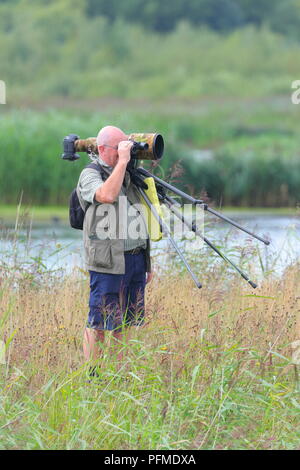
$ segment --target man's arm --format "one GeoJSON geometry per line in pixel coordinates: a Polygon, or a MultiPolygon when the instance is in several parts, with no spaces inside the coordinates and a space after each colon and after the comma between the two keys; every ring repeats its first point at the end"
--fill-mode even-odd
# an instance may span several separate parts
{"type": "Polygon", "coordinates": [[[97,189],[95,193],[95,197],[94,197],[97,202],[104,203],[113,203],[117,198],[120,192],[121,188],[124,178],[126,170],[127,163],[125,164],[122,162],[118,162],[114,168],[111,174],[103,184],[97,189]]]}
{"type": "Polygon", "coordinates": [[[130,150],[133,143],[128,141],[124,141],[119,143],[118,150],[119,157],[117,163],[108,179],[96,190],[95,195],[95,201],[102,203],[113,203],[117,198],[120,192],[124,178],[126,170],[127,165],[130,159],[130,150]]]}

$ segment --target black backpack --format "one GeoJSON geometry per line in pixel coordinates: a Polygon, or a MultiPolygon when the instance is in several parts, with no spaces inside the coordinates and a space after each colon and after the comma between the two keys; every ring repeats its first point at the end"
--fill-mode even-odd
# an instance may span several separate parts
{"type": "MultiPolygon", "coordinates": [[[[69,219],[71,227],[75,229],[83,230],[83,223],[86,211],[91,204],[92,203],[88,203],[84,211],[80,204],[76,189],[75,187],[70,195],[69,206],[69,219]]],[[[88,165],[87,164],[86,168],[92,168],[98,170],[100,173],[103,181],[105,181],[109,175],[105,171],[100,164],[96,163],[92,163],[88,165]]]]}

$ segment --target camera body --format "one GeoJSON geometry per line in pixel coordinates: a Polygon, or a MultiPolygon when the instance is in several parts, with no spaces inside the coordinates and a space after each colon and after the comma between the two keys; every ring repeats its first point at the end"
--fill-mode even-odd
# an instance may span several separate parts
{"type": "Polygon", "coordinates": [[[75,134],[70,134],[64,138],[63,141],[63,148],[64,152],[61,157],[61,158],[65,160],[74,161],[80,158],[79,154],[74,153],[76,152],[75,147],[75,143],[79,138],[79,136],[75,134]]]}

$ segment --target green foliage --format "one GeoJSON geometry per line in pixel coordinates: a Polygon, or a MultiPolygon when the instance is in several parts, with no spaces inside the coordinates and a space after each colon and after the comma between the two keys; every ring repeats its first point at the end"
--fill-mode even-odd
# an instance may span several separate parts
{"type": "Polygon", "coordinates": [[[273,31],[286,35],[291,38],[298,41],[300,40],[300,0],[286,0],[288,1],[278,3],[275,8],[268,21],[269,24],[273,31]]]}
{"type": "MultiPolygon", "coordinates": [[[[221,32],[230,31],[248,24],[259,27],[268,23],[274,31],[279,31],[294,38],[299,16],[299,0],[290,0],[283,2],[275,0],[175,0],[162,2],[158,0],[129,0],[122,2],[115,0],[77,0],[72,2],[68,0],[62,0],[58,2],[51,0],[16,0],[12,1],[0,0],[0,6],[6,7],[2,11],[9,10],[11,15],[15,16],[22,12],[27,21],[29,11],[33,20],[41,15],[50,20],[54,10],[60,27],[60,18],[64,18],[62,29],[74,24],[74,17],[77,24],[89,23],[92,29],[94,24],[93,20],[100,17],[108,19],[109,25],[120,19],[132,25],[140,25],[143,29],[155,31],[161,33],[167,33],[174,30],[180,22],[185,21],[197,26],[202,25],[210,29],[221,32]]],[[[50,37],[53,30],[47,28],[50,37]]]]}
{"type": "Polygon", "coordinates": [[[260,25],[268,21],[270,17],[276,9],[276,7],[282,3],[281,0],[260,0],[256,1],[250,0],[235,0],[235,3],[240,6],[241,10],[243,11],[245,23],[260,25]]]}
{"type": "Polygon", "coordinates": [[[185,19],[196,25],[205,25],[216,31],[228,31],[244,24],[244,15],[242,10],[236,1],[230,0],[193,0],[187,3],[185,12],[186,10],[185,19]]]}
{"type": "Polygon", "coordinates": [[[63,136],[74,132],[83,138],[95,135],[102,126],[113,123],[128,132],[156,131],[161,133],[165,140],[165,153],[155,172],[166,180],[171,176],[172,168],[180,163],[184,173],[176,177],[173,183],[184,190],[198,195],[205,190],[210,199],[219,204],[242,206],[294,207],[299,201],[300,169],[299,148],[300,144],[294,112],[272,108],[267,113],[264,106],[258,106],[247,114],[243,108],[233,111],[232,105],[221,108],[212,106],[204,112],[204,107],[197,113],[144,113],[143,109],[134,111],[107,111],[89,113],[83,110],[79,113],[49,110],[42,113],[31,111],[5,113],[0,121],[0,136],[2,151],[0,163],[0,197],[3,204],[16,204],[23,190],[23,203],[35,204],[66,205],[71,191],[76,184],[80,171],[89,162],[85,155],[75,163],[66,162],[60,159],[63,136]],[[284,115],[284,125],[280,123],[284,115]]]}
{"type": "Polygon", "coordinates": [[[42,385],[35,393],[30,393],[28,383],[37,371],[33,370],[16,369],[14,381],[1,381],[1,449],[53,450],[58,449],[79,450],[150,449],[233,449],[276,449],[289,450],[296,449],[298,444],[297,427],[299,423],[299,405],[297,392],[292,389],[291,382],[276,375],[261,378],[259,372],[255,375],[246,369],[247,361],[242,362],[244,370],[240,371],[241,363],[238,359],[239,347],[219,352],[218,364],[209,364],[213,345],[198,346],[203,358],[198,363],[194,360],[185,366],[186,377],[177,378],[172,370],[169,380],[165,377],[163,369],[154,371],[150,364],[152,355],[169,357],[161,351],[151,351],[140,341],[131,347],[137,357],[127,378],[123,371],[118,373],[114,368],[105,370],[103,384],[86,384],[84,370],[46,372],[42,385]]]}
{"type": "Polygon", "coordinates": [[[124,2],[100,0],[87,0],[85,10],[88,17],[103,16],[112,21],[121,18],[130,23],[143,25],[147,29],[165,33],[174,30],[179,22],[184,20],[196,25],[204,25],[216,31],[228,31],[247,24],[258,26],[268,22],[274,30],[293,35],[295,19],[298,15],[298,8],[297,1],[280,2],[279,0],[177,0],[161,2],[160,0],[128,0],[124,2]],[[282,28],[278,30],[277,24],[283,24],[282,28]]]}
{"type": "MultiPolygon", "coordinates": [[[[193,13],[194,27],[186,22],[180,22],[173,31],[163,36],[145,30],[139,22],[132,24],[125,23],[122,15],[112,22],[106,17],[95,15],[89,18],[84,17],[84,2],[77,1],[76,8],[72,8],[73,2],[52,2],[44,4],[39,1],[29,2],[19,0],[15,5],[0,4],[0,40],[2,46],[0,50],[1,79],[7,81],[7,104],[33,103],[56,96],[73,98],[126,97],[133,99],[194,98],[209,96],[227,96],[244,97],[267,96],[284,93],[300,72],[299,62],[293,59],[299,54],[299,45],[264,28],[257,30],[251,26],[222,35],[204,28],[206,23],[196,19],[197,15],[193,13]]],[[[230,27],[225,16],[220,14],[214,21],[221,22],[217,28],[226,30],[230,27]]],[[[202,11],[210,17],[211,2],[208,7],[202,11]]],[[[188,8],[196,8],[197,3],[190,3],[188,8]]],[[[131,3],[122,2],[128,9],[131,3]]]]}
{"type": "MultiPolygon", "coordinates": [[[[276,22],[276,10],[285,9],[281,14],[290,15],[290,8],[274,1],[268,17],[264,16],[263,25],[267,23],[284,34],[292,34],[293,41],[263,26],[257,29],[252,26],[229,32],[233,15],[214,15],[214,7],[235,4],[243,13],[245,22],[256,22],[254,12],[262,16],[269,2],[254,3],[247,1],[224,2],[191,1],[186,4],[185,13],[191,12],[194,26],[183,20],[175,26],[183,2],[166,3],[134,1],[123,2],[49,1],[33,1],[0,2],[0,49],[1,77],[7,84],[7,105],[1,107],[0,133],[3,156],[0,161],[1,177],[0,195],[3,203],[16,203],[23,189],[24,201],[39,204],[64,204],[84,164],[83,160],[73,165],[56,160],[61,152],[61,139],[68,133],[75,132],[84,137],[95,135],[101,126],[111,122],[129,131],[160,131],[166,139],[166,152],[160,168],[167,176],[172,166],[180,160],[185,172],[179,183],[183,189],[193,186],[196,193],[205,190],[214,201],[229,204],[274,205],[293,205],[298,202],[298,140],[296,106],[290,105],[291,84],[300,74],[298,56],[300,47],[294,40],[297,36],[297,14],[293,16],[293,29],[288,29],[289,21],[276,22]],[[73,111],[62,112],[48,111],[44,114],[33,112],[7,112],[7,108],[17,107],[21,104],[29,107],[40,106],[44,109],[71,104],[73,111]],[[164,35],[143,28],[144,14],[150,28],[163,30],[167,18],[172,31],[164,35]],[[222,35],[205,27],[204,16],[220,24],[214,28],[228,32],[222,35]],[[253,100],[263,99],[261,109],[257,110],[253,100]],[[209,158],[202,156],[208,148],[212,152],[209,158]],[[99,112],[88,112],[89,104],[99,112]],[[287,97],[283,106],[279,95],[287,97]],[[103,6],[110,9],[100,15],[103,6]],[[119,110],[106,111],[112,105],[119,110]],[[6,172],[8,165],[13,171],[6,172]]],[[[290,0],[296,8],[299,0],[290,0]]]]}

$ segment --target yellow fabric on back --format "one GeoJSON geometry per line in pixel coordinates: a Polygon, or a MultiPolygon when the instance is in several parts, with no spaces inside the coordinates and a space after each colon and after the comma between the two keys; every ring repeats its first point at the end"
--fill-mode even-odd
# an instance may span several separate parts
{"type": "MultiPolygon", "coordinates": [[[[142,197],[141,196],[141,201],[144,209],[144,213],[147,224],[148,231],[149,235],[151,241],[158,241],[162,239],[162,234],[159,223],[142,197]]],[[[159,201],[156,189],[154,180],[152,177],[144,178],[144,182],[148,185],[148,189],[144,191],[154,207],[159,216],[163,219],[163,213],[159,201]]]]}

